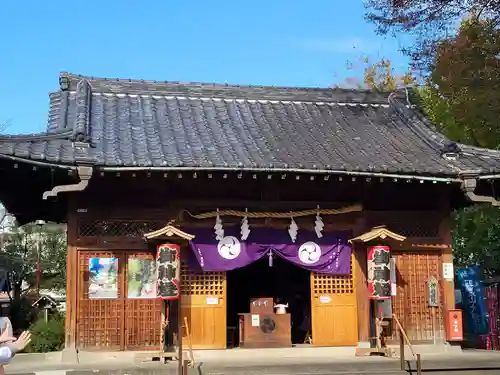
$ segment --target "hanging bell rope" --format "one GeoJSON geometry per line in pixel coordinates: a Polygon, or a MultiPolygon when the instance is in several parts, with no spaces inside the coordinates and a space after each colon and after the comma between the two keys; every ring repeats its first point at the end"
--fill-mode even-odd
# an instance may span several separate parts
{"type": "Polygon", "coordinates": [[[250,212],[235,210],[225,210],[213,211],[200,214],[193,214],[187,210],[183,210],[180,212],[185,212],[194,219],[205,219],[224,216],[244,217],[251,218],[276,218],[287,219],[299,217],[310,216],[319,214],[324,215],[336,215],[362,211],[362,205],[358,204],[337,209],[317,209],[317,208],[305,210],[284,212],[250,212]]]}

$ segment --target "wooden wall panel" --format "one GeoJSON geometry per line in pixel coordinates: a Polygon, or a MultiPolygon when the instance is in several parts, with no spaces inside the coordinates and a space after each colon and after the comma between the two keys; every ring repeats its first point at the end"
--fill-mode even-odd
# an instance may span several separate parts
{"type": "MultiPolygon", "coordinates": [[[[441,271],[441,251],[408,251],[400,252],[392,252],[396,262],[397,290],[397,294],[393,299],[393,311],[401,322],[409,338],[413,342],[433,342],[435,337],[438,341],[444,338],[444,328],[442,308],[444,303],[443,292],[443,283],[441,271]],[[433,313],[432,308],[428,306],[428,301],[427,282],[432,276],[438,280],[440,288],[440,308],[435,310],[435,319],[433,319],[433,313]]],[[[394,332],[392,339],[396,340],[396,333],[394,332]]]]}
{"type": "Polygon", "coordinates": [[[311,303],[312,325],[312,339],[313,345],[320,346],[352,346],[358,343],[357,301],[356,294],[355,270],[352,266],[354,256],[351,259],[351,269],[354,274],[347,276],[338,276],[322,274],[311,272],[311,303]]]}
{"type": "Polygon", "coordinates": [[[216,272],[194,273],[189,271],[186,265],[183,265],[181,274],[182,278],[181,319],[187,318],[191,333],[192,345],[194,349],[226,349],[226,272],[216,272]]]}

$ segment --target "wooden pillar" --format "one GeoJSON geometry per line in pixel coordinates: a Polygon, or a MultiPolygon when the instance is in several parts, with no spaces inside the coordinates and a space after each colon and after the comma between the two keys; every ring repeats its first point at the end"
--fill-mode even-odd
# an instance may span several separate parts
{"type": "Polygon", "coordinates": [[[448,325],[448,316],[447,311],[455,308],[454,279],[449,280],[445,280],[443,276],[443,263],[453,263],[452,237],[451,230],[451,220],[450,197],[454,188],[450,185],[446,185],[440,191],[440,210],[442,218],[438,230],[439,236],[444,244],[448,245],[448,247],[442,250],[441,257],[440,271],[443,282],[443,299],[444,304],[441,310],[443,315],[443,320],[446,328],[448,325]]]}
{"type": "Polygon", "coordinates": [[[356,272],[356,292],[358,315],[358,341],[369,341],[370,333],[370,302],[368,298],[367,274],[366,251],[366,245],[359,243],[354,246],[355,262],[354,266],[356,267],[355,274],[356,272]]]}
{"type": "MultiPolygon", "coordinates": [[[[367,271],[367,260],[366,245],[362,243],[357,243],[353,245],[353,251],[355,260],[354,264],[356,277],[356,290],[358,326],[358,342],[368,342],[370,337],[370,302],[368,298],[367,271]]],[[[357,236],[366,231],[366,221],[364,216],[362,216],[356,220],[355,226],[353,229],[353,235],[357,236]]]]}
{"type": "Polygon", "coordinates": [[[439,228],[439,234],[444,244],[448,245],[448,247],[442,250],[441,263],[441,274],[443,281],[444,305],[442,309],[444,316],[445,322],[447,325],[447,311],[455,308],[455,303],[454,280],[445,280],[443,277],[443,263],[453,263],[453,258],[451,228],[451,221],[449,212],[443,214],[444,217],[439,228]]]}
{"type": "Polygon", "coordinates": [[[77,319],[77,285],[79,273],[78,266],[78,254],[76,245],[77,241],[78,233],[77,210],[75,197],[70,195],[68,198],[67,227],[67,266],[66,270],[67,274],[66,293],[65,333],[65,346],[67,349],[76,348],[76,341],[77,329],[76,325],[77,319]]]}

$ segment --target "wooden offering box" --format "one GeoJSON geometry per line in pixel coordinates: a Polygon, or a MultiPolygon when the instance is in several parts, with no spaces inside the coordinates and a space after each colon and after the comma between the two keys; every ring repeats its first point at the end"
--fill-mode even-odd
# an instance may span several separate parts
{"type": "Polygon", "coordinates": [[[251,348],[282,347],[292,346],[291,339],[291,319],[290,314],[283,314],[279,315],[273,314],[259,314],[245,313],[240,315],[239,329],[240,347],[251,348]]]}

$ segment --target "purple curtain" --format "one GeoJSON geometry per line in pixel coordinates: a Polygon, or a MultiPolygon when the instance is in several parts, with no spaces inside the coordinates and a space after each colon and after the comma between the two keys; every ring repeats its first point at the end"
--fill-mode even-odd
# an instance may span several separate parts
{"type": "Polygon", "coordinates": [[[350,261],[351,257],[351,248],[348,242],[350,232],[341,232],[329,233],[325,232],[323,238],[318,238],[313,231],[299,230],[296,242],[292,242],[286,229],[252,228],[247,241],[241,241],[240,227],[224,227],[224,239],[217,241],[213,230],[209,228],[195,228],[187,230],[196,236],[190,243],[192,249],[200,267],[204,272],[215,271],[227,271],[243,267],[269,254],[269,252],[308,270],[320,273],[346,275],[351,273],[350,261]]]}

